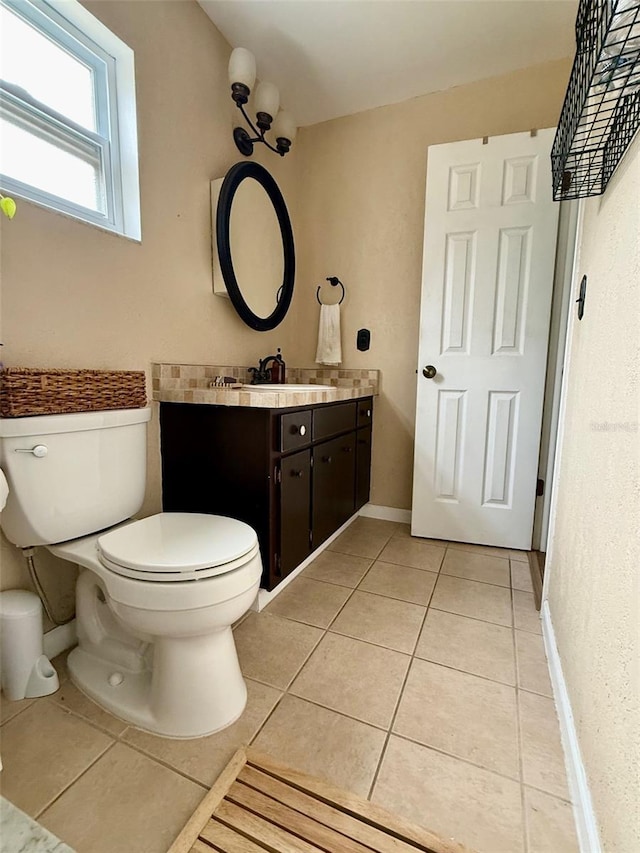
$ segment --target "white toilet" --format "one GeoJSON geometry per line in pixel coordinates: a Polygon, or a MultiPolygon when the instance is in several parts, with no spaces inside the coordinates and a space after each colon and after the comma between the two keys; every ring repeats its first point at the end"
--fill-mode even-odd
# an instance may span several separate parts
{"type": "Polygon", "coordinates": [[[9,482],[9,496],[2,517],[2,527],[8,540],[21,547],[44,545],[57,556],[83,567],[77,585],[76,619],[79,645],[69,654],[68,665],[72,681],[98,704],[137,727],[169,737],[200,737],[224,728],[239,717],[246,703],[246,688],[239,667],[231,625],[249,609],[258,592],[262,568],[256,532],[243,522],[226,517],[181,513],[165,513],[121,524],[139,510],[144,496],[146,469],[146,424],[151,416],[149,408],[72,414],[0,419],[0,465],[9,482]]]}

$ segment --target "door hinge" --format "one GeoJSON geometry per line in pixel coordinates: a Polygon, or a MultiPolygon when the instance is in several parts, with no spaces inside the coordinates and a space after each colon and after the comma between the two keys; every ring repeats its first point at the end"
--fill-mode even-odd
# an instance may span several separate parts
{"type": "Polygon", "coordinates": [[[539,478],[537,480],[536,492],[536,496],[539,497],[544,495],[544,491],[545,483],[543,479],[539,478]]]}
{"type": "Polygon", "coordinates": [[[282,481],[282,475],[281,468],[277,466],[276,466],[274,470],[274,478],[276,483],[280,484],[282,481]]]}
{"type": "Polygon", "coordinates": [[[280,554],[276,554],[275,557],[275,569],[276,575],[280,577],[281,575],[281,558],[280,554]]]}
{"type": "Polygon", "coordinates": [[[308,536],[309,546],[311,548],[313,544],[313,534],[311,529],[310,528],[308,536]]]}

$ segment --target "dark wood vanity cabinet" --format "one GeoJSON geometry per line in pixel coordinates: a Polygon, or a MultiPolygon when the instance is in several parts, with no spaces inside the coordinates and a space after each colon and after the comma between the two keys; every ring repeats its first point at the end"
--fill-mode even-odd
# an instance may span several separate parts
{"type": "Polygon", "coordinates": [[[270,409],[175,403],[160,403],[163,498],[163,510],[212,513],[236,517],[250,524],[258,533],[264,567],[263,586],[271,590],[369,500],[373,402],[370,398],[284,409],[270,409]]]}

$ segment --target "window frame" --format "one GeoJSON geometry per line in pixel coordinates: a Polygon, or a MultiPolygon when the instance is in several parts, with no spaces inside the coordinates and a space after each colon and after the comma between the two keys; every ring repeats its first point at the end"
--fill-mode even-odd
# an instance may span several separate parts
{"type": "Polygon", "coordinates": [[[33,98],[24,90],[5,81],[0,82],[0,97],[3,112],[13,117],[13,124],[22,124],[37,137],[54,139],[59,148],[67,148],[88,161],[98,160],[104,211],[91,209],[1,173],[0,184],[3,191],[138,241],[141,236],[134,55],[130,48],[75,0],[0,0],[3,5],[93,71],[96,132],[83,127],[33,98]]]}

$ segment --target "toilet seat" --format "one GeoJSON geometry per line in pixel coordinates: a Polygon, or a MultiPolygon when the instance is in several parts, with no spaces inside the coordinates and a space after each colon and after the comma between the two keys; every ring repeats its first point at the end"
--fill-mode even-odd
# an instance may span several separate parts
{"type": "Polygon", "coordinates": [[[97,549],[100,562],[109,570],[128,578],[166,583],[176,581],[199,580],[230,572],[243,565],[258,552],[258,542],[256,532],[244,522],[227,517],[193,513],[160,513],[107,532],[97,539],[97,549]]]}

